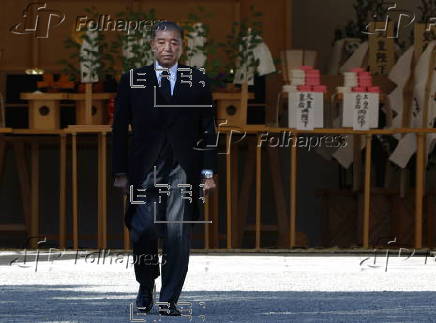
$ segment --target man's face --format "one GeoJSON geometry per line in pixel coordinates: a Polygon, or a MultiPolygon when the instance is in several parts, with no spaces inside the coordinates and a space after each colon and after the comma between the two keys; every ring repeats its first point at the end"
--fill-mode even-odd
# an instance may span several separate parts
{"type": "Polygon", "coordinates": [[[179,33],[175,30],[161,30],[156,32],[156,36],[152,41],[151,45],[155,58],[161,66],[166,67],[170,67],[174,65],[179,59],[183,51],[182,45],[183,46],[181,38],[179,33]]]}

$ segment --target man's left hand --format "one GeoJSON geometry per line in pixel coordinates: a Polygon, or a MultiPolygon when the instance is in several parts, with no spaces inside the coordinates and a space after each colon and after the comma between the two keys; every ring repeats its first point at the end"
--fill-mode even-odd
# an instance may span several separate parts
{"type": "Polygon", "coordinates": [[[203,184],[204,184],[203,188],[205,192],[209,192],[208,191],[215,188],[216,186],[215,182],[213,178],[206,178],[208,179],[203,179],[203,184]]]}

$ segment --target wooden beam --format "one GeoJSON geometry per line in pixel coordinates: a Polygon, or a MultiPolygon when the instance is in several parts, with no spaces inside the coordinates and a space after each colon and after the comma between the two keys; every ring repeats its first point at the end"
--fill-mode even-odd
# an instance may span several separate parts
{"type": "Polygon", "coordinates": [[[262,163],[261,155],[262,151],[262,145],[261,136],[259,135],[257,136],[256,155],[256,249],[260,249],[261,247],[261,197],[262,186],[261,188],[262,183],[261,178],[262,180],[262,175],[261,171],[262,167],[261,163],[262,163]]]}
{"type": "Polygon", "coordinates": [[[279,151],[268,147],[267,150],[269,157],[272,183],[273,194],[275,202],[276,208],[277,219],[278,227],[278,247],[284,248],[289,245],[288,236],[289,235],[288,230],[289,226],[288,221],[286,214],[287,208],[286,206],[285,195],[283,188],[282,175],[280,162],[279,155],[279,151]]]}
{"type": "Polygon", "coordinates": [[[25,224],[0,224],[0,231],[27,231],[27,228],[25,224]]]}
{"type": "Polygon", "coordinates": [[[247,153],[243,171],[241,188],[238,218],[239,222],[239,226],[238,239],[241,241],[238,241],[238,246],[243,240],[243,238],[246,231],[250,195],[252,191],[254,179],[253,173],[255,173],[255,145],[257,141],[253,141],[253,136],[247,136],[247,153]]]}
{"type": "Polygon", "coordinates": [[[231,189],[232,187],[231,182],[232,178],[231,169],[231,141],[232,137],[231,132],[226,135],[226,192],[227,202],[226,200],[227,206],[227,224],[226,222],[227,228],[227,249],[232,249],[232,193],[231,189]]]}
{"type": "MultiPolygon", "coordinates": [[[[425,193],[426,182],[425,180],[427,157],[427,135],[420,132],[417,136],[417,143],[416,176],[416,188],[415,225],[415,248],[422,248],[423,201],[425,193]]],[[[430,128],[429,119],[430,99],[434,100],[434,93],[431,93],[433,82],[434,73],[436,66],[436,49],[433,49],[431,56],[424,96],[425,100],[422,115],[422,122],[421,126],[424,128],[430,128]]]]}
{"type": "Polygon", "coordinates": [[[289,226],[290,224],[289,233],[290,235],[289,240],[290,244],[290,248],[293,248],[296,244],[296,227],[297,205],[297,166],[298,168],[297,161],[297,145],[292,144],[291,147],[291,153],[290,160],[291,164],[290,179],[290,219],[289,226]]]}
{"type": "Polygon", "coordinates": [[[66,157],[66,149],[67,141],[66,134],[61,134],[60,137],[60,156],[59,154],[60,163],[59,186],[60,184],[59,195],[59,248],[62,249],[66,248],[66,157]]]}
{"type": "Polygon", "coordinates": [[[92,83],[86,83],[85,86],[85,124],[87,125],[92,124],[92,83]]]}
{"type": "MultiPolygon", "coordinates": [[[[35,142],[31,144],[31,209],[30,234],[33,238],[39,235],[39,144],[35,142]]],[[[37,248],[37,241],[33,239],[31,244],[32,248],[37,248]]]]}
{"type": "Polygon", "coordinates": [[[360,189],[361,185],[361,166],[362,162],[361,157],[361,136],[359,135],[354,135],[353,138],[353,191],[356,192],[360,189]]]}
{"type": "MultiPolygon", "coordinates": [[[[413,107],[414,95],[415,73],[414,73],[416,62],[418,58],[415,54],[410,65],[411,71],[410,76],[403,90],[403,99],[402,122],[402,128],[411,128],[412,105],[413,107]]],[[[406,195],[409,187],[409,178],[410,174],[408,168],[403,168],[400,172],[400,195],[403,199],[406,195]]],[[[403,135],[400,137],[404,137],[404,133],[403,135]]]]}
{"type": "Polygon", "coordinates": [[[369,234],[370,212],[370,205],[371,183],[371,165],[372,143],[372,135],[366,135],[366,139],[365,162],[365,173],[364,188],[363,222],[363,247],[368,249],[369,245],[369,234]]]}
{"type": "Polygon", "coordinates": [[[241,240],[238,234],[240,226],[240,220],[237,215],[240,213],[238,212],[239,206],[239,166],[238,168],[239,160],[239,147],[235,142],[231,146],[231,175],[232,173],[231,181],[232,203],[231,205],[232,209],[232,248],[241,248],[240,244],[239,244],[241,240]]]}
{"type": "Polygon", "coordinates": [[[427,233],[427,247],[432,249],[433,245],[433,239],[434,221],[434,217],[436,214],[433,202],[434,194],[427,194],[427,205],[428,223],[427,228],[428,226],[427,233]]]}
{"type": "Polygon", "coordinates": [[[73,228],[73,249],[78,250],[78,193],[77,172],[78,174],[77,165],[77,134],[72,132],[72,148],[71,146],[72,152],[72,214],[73,224],[72,222],[73,228]]]}
{"type": "Polygon", "coordinates": [[[106,177],[106,133],[105,132],[98,134],[98,194],[98,237],[99,235],[98,244],[99,248],[106,249],[107,247],[107,200],[106,177]]]}
{"type": "Polygon", "coordinates": [[[423,209],[423,199],[424,195],[425,175],[426,151],[426,134],[417,134],[416,173],[415,206],[415,248],[422,248],[422,231],[423,209]]]}

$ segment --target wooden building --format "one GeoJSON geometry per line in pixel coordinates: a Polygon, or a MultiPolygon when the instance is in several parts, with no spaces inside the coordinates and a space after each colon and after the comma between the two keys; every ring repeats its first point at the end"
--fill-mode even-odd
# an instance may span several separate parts
{"type": "MultiPolygon", "coordinates": [[[[145,17],[154,9],[154,18],[186,23],[193,22],[192,15],[209,29],[208,38],[216,44],[229,42],[234,21],[242,27],[259,21],[263,39],[275,61],[277,72],[255,78],[254,85],[218,87],[213,90],[219,117],[231,121],[220,128],[218,188],[208,198],[203,212],[212,223],[197,226],[194,237],[194,247],[200,249],[288,250],[292,248],[371,248],[395,239],[400,246],[419,248],[434,247],[434,219],[436,215],[434,158],[425,144],[435,132],[434,125],[414,127],[406,121],[398,128],[389,124],[396,115],[388,104],[388,96],[396,87],[387,74],[408,47],[394,50],[394,40],[388,50],[392,60],[386,71],[374,76],[374,83],[382,88],[379,127],[360,130],[335,125],[332,117],[341,101],[336,92],[343,78],[340,74],[327,75],[336,28],[346,24],[353,12],[352,1],[342,0],[191,0],[187,1],[165,0],[97,0],[91,3],[83,0],[52,0],[36,8],[28,1],[3,0],[0,12],[0,90],[2,105],[0,136],[0,248],[18,248],[35,245],[46,237],[45,246],[61,248],[97,248],[129,249],[128,232],[123,224],[124,201],[120,191],[112,187],[110,156],[111,146],[110,105],[116,94],[116,82],[123,67],[119,55],[108,51],[121,32],[104,29],[104,20],[124,17],[129,13],[143,13],[145,17]],[[328,87],[324,97],[324,126],[310,130],[288,128],[287,119],[288,100],[282,87],[290,82],[287,51],[303,52],[313,51],[317,58],[312,64],[321,72],[321,83],[328,87]],[[79,19],[96,12],[107,51],[114,57],[112,80],[100,85],[83,84],[81,89],[69,83],[63,59],[74,64],[74,46],[69,48],[67,39],[77,40],[79,19]],[[340,135],[354,143],[351,166],[345,169],[332,156],[333,151],[274,144],[290,133],[304,138],[340,135]],[[417,152],[403,169],[395,165],[388,159],[399,138],[408,134],[416,135],[417,152]],[[38,89],[44,94],[35,94],[38,89]]],[[[208,57],[218,62],[219,72],[232,64],[224,44],[208,57]]],[[[416,12],[415,5],[407,1],[398,1],[398,7],[408,12],[416,12]]],[[[398,39],[407,41],[414,28],[407,25],[398,39]]],[[[434,116],[430,105],[426,118],[429,123],[434,116]]],[[[364,64],[371,72],[371,53],[364,64]]],[[[407,95],[413,80],[409,80],[409,87],[403,91],[407,95]]],[[[369,54],[374,46],[369,38],[369,54]]],[[[299,65],[307,63],[302,58],[299,65]]]]}

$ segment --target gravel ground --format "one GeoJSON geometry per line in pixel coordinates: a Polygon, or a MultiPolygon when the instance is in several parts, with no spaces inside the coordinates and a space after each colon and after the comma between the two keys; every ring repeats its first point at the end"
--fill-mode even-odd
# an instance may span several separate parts
{"type": "MultiPolygon", "coordinates": [[[[29,253],[24,264],[23,252],[0,252],[0,322],[126,322],[143,320],[143,322],[360,322],[436,322],[436,261],[428,256],[427,264],[422,256],[405,257],[391,256],[386,269],[386,260],[381,254],[376,260],[354,255],[349,256],[237,254],[191,255],[188,274],[179,302],[191,303],[183,305],[183,311],[187,316],[192,309],[192,318],[186,317],[171,318],[158,316],[156,309],[145,316],[139,316],[133,306],[138,286],[134,278],[133,266],[127,260],[127,254],[117,255],[113,254],[98,258],[90,252],[79,254],[52,254],[50,262],[46,253],[41,252],[37,259],[34,251],[29,253]]],[[[158,278],[156,290],[160,290],[160,282],[158,278]]]]}

